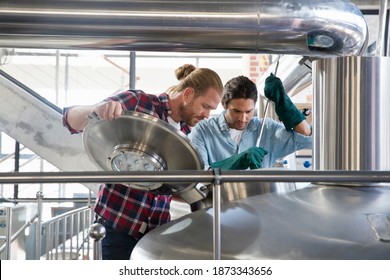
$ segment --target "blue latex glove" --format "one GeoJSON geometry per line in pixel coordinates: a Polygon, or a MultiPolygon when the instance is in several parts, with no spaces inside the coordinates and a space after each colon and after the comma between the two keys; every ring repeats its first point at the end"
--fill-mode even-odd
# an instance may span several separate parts
{"type": "Polygon", "coordinates": [[[262,167],[262,163],[264,156],[269,152],[259,147],[252,147],[247,150],[243,152],[225,159],[220,161],[215,162],[210,165],[213,168],[219,168],[225,170],[244,170],[249,168],[252,169],[257,169],[262,167]]]}
{"type": "Polygon", "coordinates": [[[286,130],[290,130],[292,129],[301,122],[307,118],[301,113],[301,111],[297,109],[285,92],[283,85],[280,79],[271,73],[270,77],[266,77],[264,91],[266,97],[271,100],[275,103],[275,110],[279,118],[285,126],[286,130]]]}

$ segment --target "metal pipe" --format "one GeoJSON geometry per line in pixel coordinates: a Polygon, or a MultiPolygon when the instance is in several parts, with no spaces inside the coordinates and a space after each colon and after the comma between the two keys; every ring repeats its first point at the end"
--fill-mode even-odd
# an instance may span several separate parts
{"type": "MultiPolygon", "coordinates": [[[[288,55],[280,58],[279,63],[279,72],[278,76],[281,80],[286,93],[290,98],[297,94],[297,89],[299,93],[299,87],[302,90],[312,84],[311,63],[315,59],[304,56],[300,56],[288,55]]],[[[272,72],[274,68],[270,67],[262,74],[258,82],[258,88],[264,88],[266,79],[272,72]]],[[[263,98],[265,96],[259,95],[263,98]]]]}
{"type": "Polygon", "coordinates": [[[46,237],[45,248],[46,249],[45,252],[46,259],[49,260],[50,258],[51,252],[50,250],[52,245],[50,236],[51,236],[54,231],[52,222],[45,228],[45,229],[44,233],[46,237]]]}
{"type": "Polygon", "coordinates": [[[297,1],[264,1],[255,0],[245,1],[245,6],[240,0],[216,1],[205,1],[201,0],[183,1],[170,0],[162,1],[145,0],[141,1],[130,1],[118,0],[106,1],[74,0],[10,1],[0,0],[0,45],[4,48],[92,49],[103,49],[137,51],[174,51],[244,53],[276,53],[304,55],[315,57],[359,55],[363,53],[368,38],[367,25],[361,12],[356,5],[348,1],[301,0],[297,1]]]}
{"type": "Polygon", "coordinates": [[[386,44],[385,39],[386,20],[387,10],[387,4],[388,0],[381,0],[381,2],[379,12],[379,19],[378,32],[376,42],[376,56],[383,56],[384,54],[384,44],[386,44]]]}
{"type": "MultiPolygon", "coordinates": [[[[16,182],[23,183],[72,183],[76,182],[93,183],[144,182],[197,183],[195,182],[213,183],[215,179],[212,171],[202,170],[183,170],[181,171],[151,171],[115,172],[29,172],[9,173],[1,173],[0,180],[0,184],[12,184],[16,182]]],[[[325,170],[312,171],[290,170],[274,170],[263,169],[259,170],[233,171],[221,171],[221,181],[226,182],[326,182],[390,182],[390,173],[387,171],[345,170],[333,170],[329,171],[325,170]]]]}
{"type": "MultiPolygon", "coordinates": [[[[77,213],[75,217],[76,221],[76,228],[75,232],[77,233],[76,244],[76,257],[79,251],[80,245],[79,240],[79,236],[78,236],[80,232],[80,213],[81,212],[77,213]]],[[[71,249],[72,250],[73,250],[72,246],[71,249]]],[[[73,240],[73,235],[72,238],[73,240]]]]}
{"type": "Polygon", "coordinates": [[[388,57],[390,57],[390,34],[389,36],[390,32],[390,13],[388,13],[387,16],[387,25],[386,29],[387,33],[384,33],[388,35],[384,37],[387,37],[386,50],[386,54],[384,54],[388,57]]]}
{"type": "Polygon", "coordinates": [[[129,55],[129,88],[132,89],[136,89],[136,52],[131,51],[129,55]]]}
{"type": "Polygon", "coordinates": [[[73,260],[73,243],[74,227],[74,215],[70,215],[69,220],[70,218],[70,230],[69,228],[70,236],[70,246],[69,244],[70,248],[70,260],[73,260]]]}
{"type": "MultiPolygon", "coordinates": [[[[39,191],[36,193],[37,203],[37,207],[38,217],[36,227],[36,237],[35,235],[36,242],[36,246],[35,259],[38,260],[40,259],[41,253],[41,246],[42,226],[42,220],[43,208],[43,204],[42,200],[44,195],[43,196],[43,192],[39,191]]],[[[49,234],[47,231],[46,234],[49,234]]]]}
{"type": "MultiPolygon", "coordinates": [[[[83,198],[44,198],[41,200],[45,203],[52,202],[60,202],[58,203],[65,202],[84,203],[90,205],[91,201],[91,199],[83,198]]],[[[14,199],[4,198],[4,197],[0,199],[0,204],[5,202],[14,203],[29,203],[31,202],[36,203],[36,198],[22,198],[14,199]]]]}
{"type": "MultiPolygon", "coordinates": [[[[67,227],[67,220],[66,218],[62,220],[63,232],[64,234],[62,236],[62,243],[63,247],[62,252],[62,260],[66,260],[65,244],[66,244],[68,228],[67,227]]],[[[71,238],[74,236],[70,235],[71,238]]],[[[72,248],[71,249],[72,251],[72,248]]]]}
{"type": "Polygon", "coordinates": [[[105,228],[102,224],[98,223],[93,223],[89,228],[88,233],[90,237],[94,240],[93,249],[93,259],[96,260],[102,260],[102,247],[101,240],[105,237],[106,233],[106,229],[105,228]]]}
{"type": "MultiPolygon", "coordinates": [[[[20,143],[17,141],[15,141],[15,148],[14,155],[15,153],[14,164],[14,171],[17,172],[19,171],[20,167],[20,143]]],[[[19,190],[19,186],[18,184],[14,184],[14,193],[13,197],[16,199],[18,198],[19,190]]]]}
{"type": "Polygon", "coordinates": [[[82,238],[83,242],[81,247],[81,251],[82,257],[83,259],[85,255],[85,243],[86,239],[85,232],[86,216],[86,212],[82,212],[82,221],[84,221],[84,223],[82,233],[82,238]]]}
{"type": "MultiPolygon", "coordinates": [[[[58,255],[59,237],[59,221],[56,221],[54,224],[54,243],[53,247],[54,247],[52,251],[54,256],[53,259],[58,259],[58,255]]],[[[69,233],[72,234],[72,233],[73,232],[69,233]]],[[[66,232],[65,233],[66,235],[66,232]]]]}
{"type": "Polygon", "coordinates": [[[213,187],[213,214],[214,212],[213,221],[213,256],[214,260],[220,260],[221,258],[221,223],[220,219],[221,197],[221,182],[220,169],[214,169],[215,179],[215,181],[213,187]]]}
{"type": "MultiPolygon", "coordinates": [[[[256,146],[259,147],[265,123],[265,121],[267,114],[269,106],[269,99],[267,99],[264,113],[262,122],[258,139],[257,138],[256,146]]],[[[277,75],[277,71],[279,66],[279,62],[281,55],[278,55],[277,59],[276,60],[276,64],[274,72],[275,77],[277,75]]]]}
{"type": "Polygon", "coordinates": [[[5,258],[6,260],[10,260],[11,258],[11,249],[12,227],[12,212],[10,207],[6,207],[5,209],[6,215],[6,224],[7,222],[6,231],[6,254],[5,258]]]}

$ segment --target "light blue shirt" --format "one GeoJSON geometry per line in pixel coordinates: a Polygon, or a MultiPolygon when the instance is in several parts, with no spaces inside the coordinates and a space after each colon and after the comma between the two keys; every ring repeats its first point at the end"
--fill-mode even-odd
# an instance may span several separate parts
{"type": "MultiPolygon", "coordinates": [[[[230,129],[224,117],[225,111],[215,117],[200,121],[192,130],[188,136],[192,143],[198,151],[203,160],[205,169],[209,168],[211,163],[222,160],[242,152],[256,145],[260,132],[261,125],[263,120],[253,116],[246,128],[243,132],[241,140],[239,144],[232,140],[229,131],[230,129]]],[[[263,168],[273,167],[272,166],[278,158],[284,157],[300,149],[312,149],[312,136],[305,136],[294,131],[287,131],[282,123],[277,122],[271,119],[265,119],[261,140],[259,146],[269,152],[263,159],[263,168]]]]}

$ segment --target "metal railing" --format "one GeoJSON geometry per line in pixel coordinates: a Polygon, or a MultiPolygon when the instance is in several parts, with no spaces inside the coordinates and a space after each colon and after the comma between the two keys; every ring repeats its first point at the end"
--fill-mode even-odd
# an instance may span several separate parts
{"type": "MultiPolygon", "coordinates": [[[[11,253],[12,243],[23,234],[28,227],[34,234],[35,238],[34,259],[38,260],[79,259],[90,259],[92,250],[91,240],[88,234],[89,228],[93,220],[93,212],[89,202],[86,206],[66,212],[43,222],[42,219],[43,193],[38,191],[36,197],[37,208],[37,212],[33,215],[31,219],[24,224],[11,236],[13,226],[12,223],[12,214],[11,207],[4,207],[6,219],[6,229],[5,236],[1,236],[0,240],[5,242],[0,248],[0,253],[1,259],[10,259],[11,253]]],[[[23,199],[19,199],[18,202],[23,202],[23,199]]]]}
{"type": "MultiPolygon", "coordinates": [[[[73,210],[57,216],[41,224],[42,234],[41,238],[37,237],[44,242],[45,253],[41,258],[48,260],[68,259],[72,260],[79,259],[90,259],[90,252],[92,248],[89,236],[88,235],[88,230],[93,220],[93,214],[90,207],[86,206],[78,209],[73,210]]],[[[37,248],[39,253],[42,251],[37,248]]]]}
{"type": "MultiPolygon", "coordinates": [[[[242,172],[243,171],[223,171],[219,170],[197,171],[186,170],[184,171],[171,171],[145,172],[141,171],[135,172],[50,172],[2,173],[0,179],[0,183],[6,184],[21,183],[69,183],[74,182],[103,183],[112,183],[125,182],[129,183],[142,182],[185,183],[213,183],[215,194],[213,199],[214,217],[213,229],[215,237],[214,246],[214,259],[219,259],[220,253],[220,224],[219,220],[220,214],[220,206],[219,187],[225,182],[298,182],[321,183],[338,183],[355,184],[370,183],[364,186],[376,185],[384,183],[390,183],[390,173],[387,171],[306,171],[284,170],[254,170],[242,172]]],[[[99,240],[104,236],[104,232],[98,232],[97,239],[95,239],[95,245],[100,245],[99,240]]],[[[93,248],[97,255],[93,254],[95,259],[100,259],[99,248],[93,248]]],[[[54,244],[47,244],[47,248],[51,247],[56,248],[58,237],[55,237],[54,244]]],[[[50,223],[59,224],[60,217],[56,217],[50,223]]],[[[46,256],[51,256],[51,251],[46,251],[46,256]]],[[[50,235],[50,230],[48,230],[46,235],[50,235]]],[[[41,248],[39,243],[36,248],[41,248]]],[[[58,255],[55,251],[54,256],[58,255]]]]}
{"type": "Polygon", "coordinates": [[[70,172],[33,172],[1,173],[0,180],[0,184],[51,183],[134,183],[143,183],[147,182],[152,183],[212,183],[219,179],[223,182],[298,182],[319,183],[323,182],[336,183],[345,183],[349,184],[358,183],[390,183],[390,171],[345,171],[341,170],[327,171],[276,170],[264,169],[257,170],[236,171],[230,170],[221,170],[216,177],[214,170],[189,170],[167,171],[130,171],[126,172],[104,171],[70,172]]]}

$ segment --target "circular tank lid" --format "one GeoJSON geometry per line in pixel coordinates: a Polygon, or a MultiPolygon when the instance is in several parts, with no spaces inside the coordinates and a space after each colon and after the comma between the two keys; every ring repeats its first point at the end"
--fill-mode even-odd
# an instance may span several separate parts
{"type": "MultiPolygon", "coordinates": [[[[93,116],[83,133],[83,145],[90,159],[103,171],[137,171],[190,170],[202,170],[203,166],[201,158],[196,150],[191,144],[189,140],[183,133],[167,123],[150,115],[142,113],[130,111],[125,111],[124,114],[115,120],[100,120],[93,116]]],[[[137,189],[148,191],[152,191],[161,194],[172,194],[187,190],[195,186],[197,184],[170,183],[166,184],[153,182],[131,183],[123,182],[123,184],[137,189]]]]}

